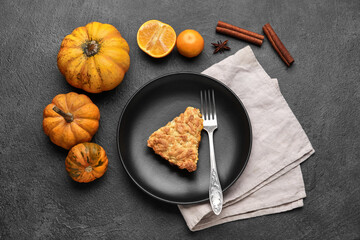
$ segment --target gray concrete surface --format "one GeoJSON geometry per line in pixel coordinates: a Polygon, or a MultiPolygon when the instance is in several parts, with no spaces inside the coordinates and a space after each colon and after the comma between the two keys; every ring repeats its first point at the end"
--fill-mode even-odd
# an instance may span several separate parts
{"type": "Polygon", "coordinates": [[[0,4],[0,104],[0,239],[360,239],[360,132],[359,128],[360,76],[360,1],[253,1],[249,0],[209,1],[117,1],[113,0],[95,1],[20,1],[2,0],[0,4]],[[316,151],[315,155],[301,165],[307,194],[304,207],[289,212],[229,223],[194,233],[189,231],[177,207],[154,200],[139,190],[126,174],[118,157],[116,145],[116,128],[120,113],[130,96],[143,84],[160,75],[183,70],[199,72],[244,47],[247,43],[229,38],[230,52],[213,55],[210,43],[228,38],[214,33],[217,20],[227,21],[261,34],[263,24],[270,22],[295,59],[295,64],[288,69],[266,40],[262,47],[251,46],[261,64],[271,77],[278,78],[283,94],[308,135],[316,151]],[[113,24],[130,44],[131,66],[123,83],[113,91],[95,95],[89,95],[101,110],[101,125],[93,140],[104,147],[109,157],[109,170],[103,178],[90,184],[84,185],[73,182],[65,173],[64,162],[67,152],[52,144],[42,130],[42,111],[55,95],[72,91],[83,92],[71,87],[57,69],[56,58],[62,38],[74,29],[93,21],[113,24]],[[155,60],[142,53],[136,43],[136,33],[141,24],[150,19],[159,19],[173,26],[177,34],[188,27],[198,30],[205,38],[205,49],[198,58],[190,60],[181,57],[176,50],[164,59],[155,60]]]}

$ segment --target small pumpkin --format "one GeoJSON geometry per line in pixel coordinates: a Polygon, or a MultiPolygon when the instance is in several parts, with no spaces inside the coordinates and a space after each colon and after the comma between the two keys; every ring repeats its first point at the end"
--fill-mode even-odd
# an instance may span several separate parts
{"type": "Polygon", "coordinates": [[[69,149],[75,145],[82,142],[87,142],[91,140],[93,136],[97,131],[99,126],[100,112],[97,106],[92,102],[90,98],[82,94],[78,94],[74,92],[72,92],[65,94],[60,94],[54,97],[54,98],[50,104],[45,107],[43,114],[43,129],[45,134],[49,136],[51,141],[55,144],[66,149],[69,149]]]}
{"type": "Polygon", "coordinates": [[[91,93],[98,93],[104,91],[112,90],[122,82],[125,74],[128,70],[130,65],[129,46],[125,39],[121,35],[119,31],[113,26],[109,24],[104,24],[97,22],[92,22],[84,26],[76,28],[73,32],[65,37],[62,42],[57,58],[57,62],[59,70],[65,77],[68,83],[73,86],[84,90],[91,93]]]}
{"type": "Polygon", "coordinates": [[[66,170],[71,178],[76,181],[85,183],[90,182],[96,179],[101,177],[106,172],[108,165],[108,159],[105,151],[99,144],[86,142],[75,145],[69,152],[65,161],[66,170]]]}

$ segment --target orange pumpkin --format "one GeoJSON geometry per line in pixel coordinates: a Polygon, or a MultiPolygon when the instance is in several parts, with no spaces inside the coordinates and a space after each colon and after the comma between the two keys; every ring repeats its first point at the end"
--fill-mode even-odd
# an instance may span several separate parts
{"type": "Polygon", "coordinates": [[[97,132],[99,126],[100,112],[97,106],[92,102],[90,98],[82,94],[78,94],[74,92],[70,92],[69,94],[58,94],[44,110],[43,115],[43,127],[45,134],[49,136],[51,141],[55,144],[66,149],[69,149],[78,143],[90,141],[95,133],[97,132]]]}
{"type": "Polygon", "coordinates": [[[57,62],[59,70],[65,77],[68,83],[76,88],[80,88],[88,92],[97,93],[104,91],[112,90],[122,82],[125,74],[128,70],[130,65],[129,46],[125,39],[121,35],[119,31],[113,26],[109,24],[104,24],[97,22],[91,22],[85,26],[76,28],[73,32],[65,37],[62,42],[57,58],[57,62]]]}
{"type": "Polygon", "coordinates": [[[73,147],[69,152],[65,161],[66,169],[70,177],[74,180],[78,182],[82,182],[86,183],[94,180],[101,177],[106,172],[108,165],[108,159],[105,151],[100,145],[93,143],[81,143],[73,147]]]}

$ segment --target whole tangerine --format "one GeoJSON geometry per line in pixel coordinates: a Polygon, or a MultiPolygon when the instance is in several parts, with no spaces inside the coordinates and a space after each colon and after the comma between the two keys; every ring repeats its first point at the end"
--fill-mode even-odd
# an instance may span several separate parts
{"type": "Polygon", "coordinates": [[[176,43],[177,48],[179,53],[184,56],[190,58],[198,56],[202,51],[204,47],[204,40],[200,33],[195,30],[191,29],[188,29],[183,31],[178,35],[176,43]]]}

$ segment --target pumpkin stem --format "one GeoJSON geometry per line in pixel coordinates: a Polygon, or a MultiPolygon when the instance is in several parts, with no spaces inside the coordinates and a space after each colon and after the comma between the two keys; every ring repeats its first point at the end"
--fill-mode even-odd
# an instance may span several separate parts
{"type": "Polygon", "coordinates": [[[70,113],[66,113],[59,108],[55,105],[53,108],[54,111],[63,117],[66,121],[67,122],[69,123],[73,121],[74,120],[73,115],[69,112],[70,113]]]}
{"type": "Polygon", "coordinates": [[[99,44],[94,40],[91,41],[86,44],[85,45],[84,51],[88,57],[95,55],[98,51],[99,49],[99,44]]]}
{"type": "Polygon", "coordinates": [[[89,166],[85,168],[86,173],[87,172],[91,172],[92,170],[92,166],[89,166]]]}

